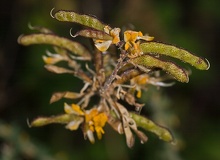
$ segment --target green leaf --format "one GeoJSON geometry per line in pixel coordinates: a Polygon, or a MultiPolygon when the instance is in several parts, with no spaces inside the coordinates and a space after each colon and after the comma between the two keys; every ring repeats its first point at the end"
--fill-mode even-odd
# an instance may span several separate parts
{"type": "Polygon", "coordinates": [[[18,43],[26,46],[36,44],[47,44],[57,46],[66,49],[71,52],[77,55],[81,56],[85,58],[85,60],[90,60],[91,58],[90,52],[83,46],[80,43],[72,41],[66,38],[60,37],[56,35],[52,34],[43,34],[41,33],[39,34],[21,35],[18,39],[18,43]]]}
{"type": "Polygon", "coordinates": [[[155,68],[160,68],[172,76],[177,80],[181,82],[183,82],[187,83],[189,80],[188,75],[185,70],[175,64],[175,63],[167,61],[162,60],[158,58],[154,57],[150,55],[145,54],[145,55],[135,58],[129,60],[129,62],[133,64],[133,65],[138,67],[155,68]]]}
{"type": "Polygon", "coordinates": [[[210,66],[208,60],[202,58],[194,55],[191,53],[185,50],[174,46],[156,42],[148,42],[146,43],[142,43],[140,46],[141,50],[145,53],[154,53],[168,56],[176,58],[181,60],[190,64],[198,69],[203,70],[208,70],[210,66]]]}
{"type": "Polygon", "coordinates": [[[137,126],[142,128],[157,135],[159,138],[167,142],[173,142],[173,140],[174,140],[172,135],[170,131],[164,127],[161,126],[155,123],[146,117],[144,117],[140,115],[130,112],[131,119],[132,118],[133,118],[137,125],[137,126]]]}
{"type": "Polygon", "coordinates": [[[54,16],[57,20],[62,21],[72,22],[81,24],[82,25],[92,28],[97,30],[104,31],[104,27],[107,25],[103,23],[96,18],[88,15],[83,14],[79,14],[75,12],[69,11],[61,11],[63,10],[56,12],[54,16]]]}

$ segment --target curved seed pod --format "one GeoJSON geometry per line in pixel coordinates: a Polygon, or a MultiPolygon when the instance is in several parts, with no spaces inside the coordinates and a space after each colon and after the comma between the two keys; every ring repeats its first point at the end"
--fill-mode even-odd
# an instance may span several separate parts
{"type": "Polygon", "coordinates": [[[164,127],[158,125],[152,121],[147,118],[137,114],[131,112],[129,113],[131,117],[132,118],[133,118],[136,123],[138,127],[142,127],[142,128],[155,134],[161,139],[167,142],[173,142],[173,140],[174,140],[172,135],[170,131],[164,127]]]}
{"type": "Polygon", "coordinates": [[[27,45],[40,44],[48,44],[60,47],[68,50],[71,52],[76,54],[77,55],[84,57],[84,60],[90,60],[91,58],[90,52],[83,46],[80,43],[72,41],[66,38],[61,37],[51,34],[33,34],[29,35],[21,35],[18,39],[18,43],[27,46],[27,45]]]}
{"type": "Polygon", "coordinates": [[[148,43],[144,43],[140,44],[140,46],[141,50],[145,53],[154,53],[168,56],[176,58],[181,60],[190,64],[198,69],[203,70],[208,70],[210,66],[210,65],[207,59],[204,59],[200,57],[196,56],[185,50],[174,46],[156,42],[146,42],[148,43]]]}
{"type": "Polygon", "coordinates": [[[78,35],[86,37],[95,39],[100,40],[112,40],[113,38],[108,34],[102,31],[89,29],[86,29],[82,30],[76,33],[73,37],[78,36],[78,35]]]}
{"type": "Polygon", "coordinates": [[[96,18],[88,15],[80,14],[70,11],[61,11],[63,10],[56,12],[54,16],[57,20],[61,21],[65,21],[70,22],[78,23],[85,26],[96,29],[97,30],[104,31],[104,27],[107,26],[96,18]]]}
{"type": "Polygon", "coordinates": [[[138,67],[155,68],[160,68],[165,71],[171,75],[177,80],[181,82],[183,82],[187,83],[189,80],[188,76],[185,70],[181,68],[172,62],[162,60],[158,58],[148,55],[145,54],[145,55],[135,58],[129,60],[129,62],[133,64],[133,65],[138,67]]]}

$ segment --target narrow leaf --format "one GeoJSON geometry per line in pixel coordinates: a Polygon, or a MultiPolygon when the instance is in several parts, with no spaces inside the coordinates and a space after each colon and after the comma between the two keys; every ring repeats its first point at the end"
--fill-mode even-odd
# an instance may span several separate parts
{"type": "Polygon", "coordinates": [[[61,67],[60,67],[53,65],[46,65],[44,66],[48,71],[58,74],[62,74],[67,73],[72,74],[76,73],[74,71],[61,67]]]}
{"type": "Polygon", "coordinates": [[[133,118],[137,125],[137,126],[142,128],[155,134],[161,139],[167,142],[173,142],[173,137],[170,131],[164,127],[158,125],[152,121],[147,118],[137,114],[130,112],[131,119],[132,118],[133,118]]]}
{"type": "Polygon", "coordinates": [[[128,60],[135,66],[140,66],[148,68],[160,68],[165,71],[169,74],[173,76],[178,81],[187,83],[189,80],[188,76],[185,70],[181,68],[172,62],[162,60],[158,58],[145,54],[145,55],[135,58],[128,60]]]}
{"type": "Polygon", "coordinates": [[[36,44],[47,44],[57,46],[66,49],[71,52],[77,55],[85,57],[86,60],[90,60],[91,59],[90,52],[83,46],[80,43],[72,41],[66,38],[60,37],[56,35],[50,34],[41,34],[41,33],[39,34],[23,35],[18,38],[18,43],[26,46],[36,44]]]}
{"type": "Polygon", "coordinates": [[[75,13],[76,12],[66,11],[61,11],[63,10],[56,12],[54,16],[57,20],[61,21],[65,21],[70,22],[78,23],[85,26],[96,29],[97,30],[104,31],[104,27],[107,26],[96,18],[88,15],[75,13]]]}
{"type": "Polygon", "coordinates": [[[66,91],[67,92],[57,92],[53,93],[52,97],[51,95],[50,103],[54,103],[54,102],[58,101],[63,98],[72,99],[76,99],[81,97],[83,95],[79,93],[66,91]]]}
{"type": "Polygon", "coordinates": [[[193,54],[185,50],[174,46],[156,42],[148,42],[146,43],[142,43],[140,46],[140,47],[144,53],[154,53],[168,56],[176,58],[181,60],[190,64],[198,69],[203,70],[208,70],[210,66],[210,65],[207,59],[204,59],[193,54]]]}

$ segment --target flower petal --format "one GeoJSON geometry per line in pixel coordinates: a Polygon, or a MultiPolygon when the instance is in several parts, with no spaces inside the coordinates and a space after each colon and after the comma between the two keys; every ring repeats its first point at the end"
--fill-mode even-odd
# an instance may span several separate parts
{"type": "Polygon", "coordinates": [[[104,52],[108,49],[112,42],[112,40],[107,40],[109,41],[99,42],[95,42],[95,45],[98,50],[102,52],[104,52]]]}
{"type": "Polygon", "coordinates": [[[79,126],[83,121],[83,119],[81,119],[77,121],[72,121],[67,124],[66,127],[67,129],[72,130],[76,130],[80,127],[79,126]]]}

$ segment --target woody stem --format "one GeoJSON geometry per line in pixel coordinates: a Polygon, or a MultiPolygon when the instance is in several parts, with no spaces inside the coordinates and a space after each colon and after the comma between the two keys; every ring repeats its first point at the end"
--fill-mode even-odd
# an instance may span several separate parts
{"type": "Polygon", "coordinates": [[[106,92],[107,92],[113,81],[114,81],[119,70],[124,64],[124,60],[127,56],[127,52],[126,51],[121,49],[120,59],[119,57],[118,62],[112,73],[109,78],[105,81],[104,85],[100,90],[100,94],[102,95],[106,92]]]}

